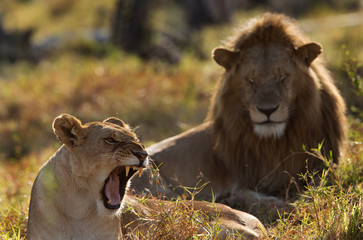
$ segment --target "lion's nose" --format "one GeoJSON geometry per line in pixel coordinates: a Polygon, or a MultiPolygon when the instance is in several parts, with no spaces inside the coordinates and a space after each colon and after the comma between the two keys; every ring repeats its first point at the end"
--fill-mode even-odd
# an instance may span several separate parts
{"type": "Polygon", "coordinates": [[[138,158],[140,162],[140,167],[147,158],[148,156],[148,153],[145,151],[132,151],[133,154],[138,158]]]}
{"type": "Polygon", "coordinates": [[[260,111],[260,112],[265,114],[268,117],[279,108],[279,105],[275,105],[277,106],[269,107],[261,107],[257,106],[258,111],[260,111]]]}

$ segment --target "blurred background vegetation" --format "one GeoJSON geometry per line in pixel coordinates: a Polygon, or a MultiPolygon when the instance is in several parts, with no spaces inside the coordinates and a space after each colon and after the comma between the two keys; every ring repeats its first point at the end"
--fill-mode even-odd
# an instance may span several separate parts
{"type": "MultiPolygon", "coordinates": [[[[6,239],[14,235],[18,238],[24,236],[30,189],[39,168],[60,145],[52,132],[51,125],[54,118],[64,112],[75,115],[84,122],[102,120],[110,116],[119,117],[135,127],[142,141],[148,145],[181,132],[202,122],[206,115],[212,90],[222,70],[210,58],[211,49],[220,45],[241,24],[267,10],[281,12],[295,18],[312,41],[317,41],[323,45],[323,55],[347,103],[350,123],[350,146],[341,176],[354,172],[354,185],[362,185],[363,97],[363,2],[359,0],[257,0],[168,0],[106,0],[100,1],[78,0],[0,0],[0,207],[0,237],[6,239]]],[[[286,225],[275,228],[280,234],[288,231],[279,229],[286,225]]],[[[349,191],[352,181],[347,181],[349,191]]],[[[347,204],[352,198],[347,195],[347,204]]]]}
{"type": "Polygon", "coordinates": [[[341,1],[337,0],[302,1],[240,0],[219,1],[215,0],[198,1],[162,0],[105,0],[101,1],[71,0],[1,0],[0,8],[0,161],[18,160],[30,152],[39,150],[56,142],[50,127],[55,116],[64,112],[74,114],[84,121],[101,120],[111,115],[124,119],[133,126],[139,126],[139,134],[143,141],[150,143],[175,134],[203,121],[207,111],[210,94],[221,70],[210,58],[210,51],[248,19],[268,10],[282,12],[298,19],[302,27],[313,40],[321,43],[330,69],[348,104],[350,114],[361,119],[363,105],[362,66],[363,52],[362,39],[363,21],[362,2],[358,0],[341,1]]]}

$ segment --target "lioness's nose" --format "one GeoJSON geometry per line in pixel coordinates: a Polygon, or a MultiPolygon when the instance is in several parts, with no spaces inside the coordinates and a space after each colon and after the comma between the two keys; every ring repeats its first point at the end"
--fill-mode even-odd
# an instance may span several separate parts
{"type": "Polygon", "coordinates": [[[261,112],[263,113],[268,117],[279,108],[279,105],[275,105],[277,106],[269,107],[261,107],[257,106],[257,109],[261,112]]]}
{"type": "Polygon", "coordinates": [[[139,159],[140,163],[140,165],[142,165],[144,161],[145,161],[148,156],[148,153],[145,151],[132,151],[133,154],[139,159]]]}

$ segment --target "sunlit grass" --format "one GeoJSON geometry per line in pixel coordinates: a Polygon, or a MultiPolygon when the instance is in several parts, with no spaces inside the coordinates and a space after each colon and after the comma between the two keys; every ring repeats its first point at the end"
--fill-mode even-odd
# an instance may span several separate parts
{"type": "Polygon", "coordinates": [[[0,210],[0,222],[1,220],[0,229],[0,235],[1,239],[5,240],[10,239],[26,239],[26,235],[27,213],[27,209],[26,211],[22,210],[21,211],[19,207],[10,207],[7,209],[0,210]]]}
{"type": "MultiPolygon", "coordinates": [[[[197,210],[193,208],[193,199],[192,201],[180,199],[174,200],[171,204],[161,201],[155,211],[152,211],[147,215],[136,212],[131,208],[124,210],[127,211],[132,211],[137,216],[139,216],[138,224],[149,223],[147,231],[142,231],[137,228],[135,228],[127,233],[127,236],[133,239],[148,239],[152,240],[163,239],[218,239],[217,237],[221,230],[221,226],[217,223],[218,215],[216,218],[208,217],[207,212],[197,210]],[[213,222],[214,219],[217,222],[213,222]]],[[[235,238],[236,234],[230,233],[228,239],[241,239],[239,238],[235,238]]],[[[147,200],[148,199],[141,199],[140,203],[147,200]]],[[[129,223],[133,225],[133,222],[129,223]]]]}
{"type": "Polygon", "coordinates": [[[333,181],[333,185],[327,183],[325,178],[328,174],[322,174],[318,176],[323,180],[319,184],[315,184],[314,179],[317,176],[304,174],[307,184],[306,189],[299,199],[294,204],[295,208],[291,214],[282,216],[276,223],[271,225],[269,229],[269,239],[362,239],[363,235],[363,181],[356,182],[357,174],[361,176],[363,172],[362,169],[363,162],[362,149],[355,153],[357,157],[350,163],[343,162],[336,171],[331,169],[331,173],[336,177],[333,181]],[[358,166],[352,172],[351,166],[358,166]]]}
{"type": "Polygon", "coordinates": [[[12,157],[17,157],[28,152],[33,148],[38,149],[53,138],[50,126],[53,119],[58,115],[64,112],[73,114],[84,121],[102,120],[110,116],[115,116],[125,120],[133,126],[140,126],[139,130],[143,141],[156,141],[173,134],[185,128],[187,124],[196,124],[202,121],[205,115],[209,99],[209,93],[214,83],[203,77],[203,71],[205,64],[198,62],[190,63],[182,62],[180,68],[164,66],[152,63],[143,63],[137,58],[120,54],[101,59],[72,55],[62,55],[58,58],[43,62],[38,66],[29,68],[26,74],[15,73],[4,77],[0,77],[0,108],[1,120],[0,133],[3,137],[0,141],[0,148],[2,152],[12,157]]]}
{"type": "MultiPolygon", "coordinates": [[[[337,168],[330,168],[324,173],[313,175],[303,175],[307,183],[306,191],[302,191],[301,198],[294,203],[295,209],[287,215],[282,214],[279,220],[266,225],[269,234],[263,238],[268,239],[362,239],[363,199],[363,152],[362,143],[356,143],[348,148],[348,155],[337,168]],[[316,182],[317,177],[323,180],[316,182]]],[[[5,239],[23,239],[26,233],[27,216],[31,185],[39,168],[51,154],[55,151],[56,147],[51,147],[39,153],[34,153],[23,158],[19,164],[10,163],[2,164],[0,168],[0,187],[0,238],[5,239]]],[[[156,212],[148,216],[149,220],[158,223],[145,236],[136,231],[129,234],[138,239],[149,239],[156,236],[167,239],[177,233],[181,236],[189,237],[193,235],[193,239],[213,239],[211,234],[219,231],[218,225],[210,224],[202,213],[187,207],[182,200],[178,199],[172,207],[168,206],[168,212],[156,212]],[[198,234],[199,228],[208,228],[207,233],[198,234]],[[170,234],[171,229],[175,230],[170,234]]],[[[362,134],[356,135],[362,140],[362,134]]]]}
{"type": "MultiPolygon", "coordinates": [[[[206,114],[211,92],[222,69],[210,60],[199,60],[192,54],[186,53],[179,66],[170,66],[163,63],[143,62],[135,56],[131,56],[107,46],[101,47],[89,42],[77,41],[70,43],[61,51],[42,61],[37,65],[21,62],[14,65],[1,64],[0,70],[0,239],[23,239],[26,234],[26,226],[31,186],[40,167],[60,145],[51,130],[51,123],[56,116],[64,112],[73,114],[85,122],[102,120],[110,116],[116,116],[130,123],[132,127],[140,126],[137,131],[143,142],[147,145],[174,135],[202,122],[206,114]],[[81,48],[92,51],[90,55],[83,55],[81,48]]],[[[363,153],[363,125],[359,113],[350,118],[349,142],[345,155],[337,169],[328,169],[333,177],[330,185],[323,181],[314,185],[312,181],[307,181],[307,189],[302,189],[303,196],[294,203],[295,207],[294,211],[267,225],[269,233],[266,239],[362,239],[363,153]]],[[[108,27],[110,19],[104,16],[110,16],[115,1],[81,1],[59,0],[54,1],[34,0],[26,4],[10,0],[0,1],[0,7],[8,9],[5,24],[9,28],[22,29],[35,26],[37,32],[35,40],[51,35],[77,33],[89,28],[108,27]]],[[[345,64],[355,59],[356,65],[348,65],[352,71],[354,79],[357,75],[363,55],[361,40],[362,25],[348,28],[309,32],[310,38],[322,44],[328,67],[334,72],[337,85],[341,87],[345,98],[350,105],[357,97],[351,91],[352,80],[345,64]]],[[[202,218],[199,213],[178,207],[179,201],[167,216],[163,213],[151,216],[162,223],[153,233],[157,236],[168,236],[172,227],[178,225],[179,234],[184,234],[192,239],[204,239],[209,237],[194,234],[200,225],[192,219],[202,218]]],[[[202,50],[208,58],[212,49],[217,46],[232,32],[232,28],[262,11],[258,9],[247,13],[243,12],[236,14],[233,26],[209,26],[201,31],[202,50]]],[[[309,180],[311,175],[304,175],[309,180]]]]}
{"type": "Polygon", "coordinates": [[[26,228],[31,187],[33,182],[40,167],[51,155],[55,148],[48,148],[39,153],[34,152],[22,158],[23,159],[19,162],[10,163],[0,162],[0,176],[1,174],[0,183],[0,239],[25,239],[26,233],[26,228]]]}

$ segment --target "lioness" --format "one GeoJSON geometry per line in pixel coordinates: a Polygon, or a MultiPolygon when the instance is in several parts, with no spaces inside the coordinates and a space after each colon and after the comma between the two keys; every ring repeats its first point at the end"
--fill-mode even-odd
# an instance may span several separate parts
{"type": "MultiPolygon", "coordinates": [[[[219,199],[249,212],[251,207],[258,211],[264,205],[272,207],[275,203],[284,208],[284,202],[275,197],[284,195],[292,179],[298,180],[298,174],[323,166],[323,161],[303,151],[317,148],[322,143],[321,152],[337,164],[346,136],[345,104],[331,77],[319,56],[321,52],[321,45],[311,41],[304,35],[292,20],[280,14],[267,13],[260,17],[252,20],[238,31],[226,47],[216,48],[213,52],[213,59],[224,69],[224,73],[218,84],[211,101],[209,113],[204,123],[188,131],[150,146],[147,150],[159,168],[165,195],[171,197],[183,193],[183,188],[174,188],[181,185],[194,188],[200,180],[210,183],[198,196],[211,201],[213,193],[219,199]]],[[[136,179],[131,184],[141,194],[146,188],[154,194],[163,189],[155,181],[149,184],[148,176],[144,175],[142,179],[136,179]]]]}
{"type": "MultiPolygon", "coordinates": [[[[140,232],[145,234],[150,226],[154,226],[152,220],[144,221],[150,213],[157,211],[167,211],[172,205],[171,203],[148,199],[141,204],[140,200],[128,195],[128,181],[135,173],[148,165],[149,158],[144,146],[140,143],[135,134],[124,122],[116,118],[109,118],[102,122],[93,122],[82,125],[78,119],[68,114],[63,114],[55,119],[53,125],[54,133],[64,145],[43,165],[33,185],[29,210],[29,218],[27,231],[29,239],[88,239],[122,239],[122,232],[126,235],[136,229],[140,232]],[[122,213],[123,209],[131,209],[133,210],[122,213]]],[[[235,210],[221,204],[213,205],[202,202],[193,202],[193,209],[203,211],[225,229],[220,234],[221,238],[229,232],[237,231],[250,239],[257,238],[264,229],[259,220],[252,215],[235,210]]]]}
{"type": "Polygon", "coordinates": [[[144,147],[138,140],[136,136],[125,123],[116,118],[110,118],[102,122],[92,122],[84,125],[76,118],[67,114],[63,114],[55,119],[53,125],[54,133],[64,145],[42,166],[32,188],[29,212],[28,234],[30,239],[117,239],[121,236],[120,219],[122,201],[125,195],[127,180],[137,171],[147,166],[148,162],[148,155],[144,147]]]}

